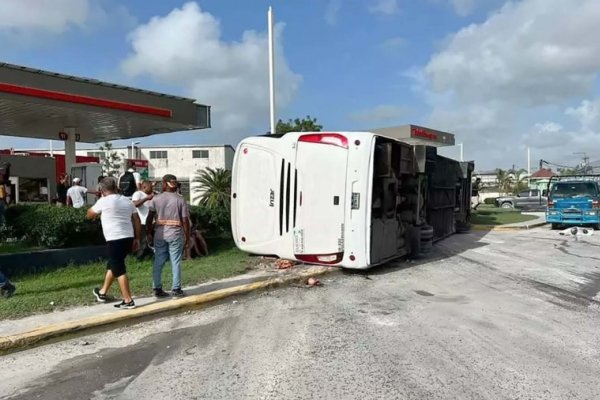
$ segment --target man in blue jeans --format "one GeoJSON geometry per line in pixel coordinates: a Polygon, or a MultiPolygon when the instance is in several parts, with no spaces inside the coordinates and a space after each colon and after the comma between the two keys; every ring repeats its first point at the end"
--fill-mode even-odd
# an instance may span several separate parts
{"type": "Polygon", "coordinates": [[[149,212],[146,227],[148,236],[148,243],[154,243],[155,255],[153,270],[153,287],[154,295],[159,298],[170,296],[162,287],[162,270],[167,260],[171,260],[173,279],[171,295],[175,297],[181,297],[185,295],[181,287],[181,265],[183,252],[187,244],[187,239],[190,234],[190,230],[188,206],[183,198],[176,193],[178,185],[175,175],[167,174],[162,179],[163,192],[155,196],[148,204],[149,212]]]}
{"type": "Polygon", "coordinates": [[[11,296],[15,292],[16,288],[6,277],[1,271],[0,273],[0,295],[7,298],[11,296]]]}

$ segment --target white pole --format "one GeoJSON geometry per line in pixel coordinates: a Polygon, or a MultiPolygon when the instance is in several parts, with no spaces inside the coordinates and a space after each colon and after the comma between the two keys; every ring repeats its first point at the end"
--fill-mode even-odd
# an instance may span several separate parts
{"type": "Polygon", "coordinates": [[[132,139],[131,146],[131,152],[130,159],[134,159],[134,148],[135,144],[133,140],[132,139]]]}
{"type": "Polygon", "coordinates": [[[270,134],[276,134],[275,113],[275,96],[274,67],[275,69],[274,60],[274,19],[273,12],[271,7],[269,7],[268,12],[268,24],[269,58],[269,84],[270,106],[270,134]]]}
{"type": "Polygon", "coordinates": [[[527,151],[527,165],[528,181],[528,185],[530,188],[530,183],[531,183],[530,179],[531,175],[531,156],[530,149],[528,146],[527,151]]]}
{"type": "Polygon", "coordinates": [[[54,157],[53,148],[53,141],[51,140],[49,140],[50,150],[50,156],[53,157],[54,157]]]}

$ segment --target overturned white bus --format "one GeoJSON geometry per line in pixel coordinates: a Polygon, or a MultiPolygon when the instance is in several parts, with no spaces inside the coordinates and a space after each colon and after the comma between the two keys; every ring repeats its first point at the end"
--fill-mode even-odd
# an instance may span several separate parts
{"type": "Polygon", "coordinates": [[[303,262],[363,269],[407,255],[415,256],[430,251],[433,242],[468,226],[470,211],[472,163],[463,163],[437,155],[436,147],[406,142],[423,139],[434,144],[438,141],[452,145],[455,138],[450,134],[408,125],[409,137],[399,140],[393,132],[308,132],[252,137],[243,140],[238,146],[234,161],[232,187],[232,231],[236,244],[241,250],[260,255],[271,255],[303,262]]]}

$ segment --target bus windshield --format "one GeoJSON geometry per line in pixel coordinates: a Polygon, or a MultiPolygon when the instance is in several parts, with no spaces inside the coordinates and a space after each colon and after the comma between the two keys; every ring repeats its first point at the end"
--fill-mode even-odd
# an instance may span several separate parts
{"type": "Polygon", "coordinates": [[[554,185],[552,189],[551,196],[557,198],[589,197],[594,197],[598,196],[598,185],[594,182],[559,182],[554,185]]]}

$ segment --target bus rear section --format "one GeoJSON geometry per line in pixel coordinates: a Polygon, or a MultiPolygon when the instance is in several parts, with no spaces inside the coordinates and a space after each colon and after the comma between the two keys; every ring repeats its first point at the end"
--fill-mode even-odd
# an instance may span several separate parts
{"type": "Polygon", "coordinates": [[[269,255],[311,263],[330,265],[339,265],[344,257],[346,213],[350,213],[350,203],[347,199],[347,170],[349,146],[347,137],[340,133],[289,133],[281,137],[250,137],[240,143],[235,155],[232,178],[232,231],[236,244],[240,249],[254,254],[269,255]]]}
{"type": "Polygon", "coordinates": [[[298,184],[296,212],[293,216],[293,231],[294,255],[296,259],[308,263],[329,264],[333,265],[341,262],[344,257],[345,215],[348,204],[346,190],[347,192],[348,141],[347,137],[338,133],[314,133],[299,135],[296,150],[296,171],[298,184]]]}

